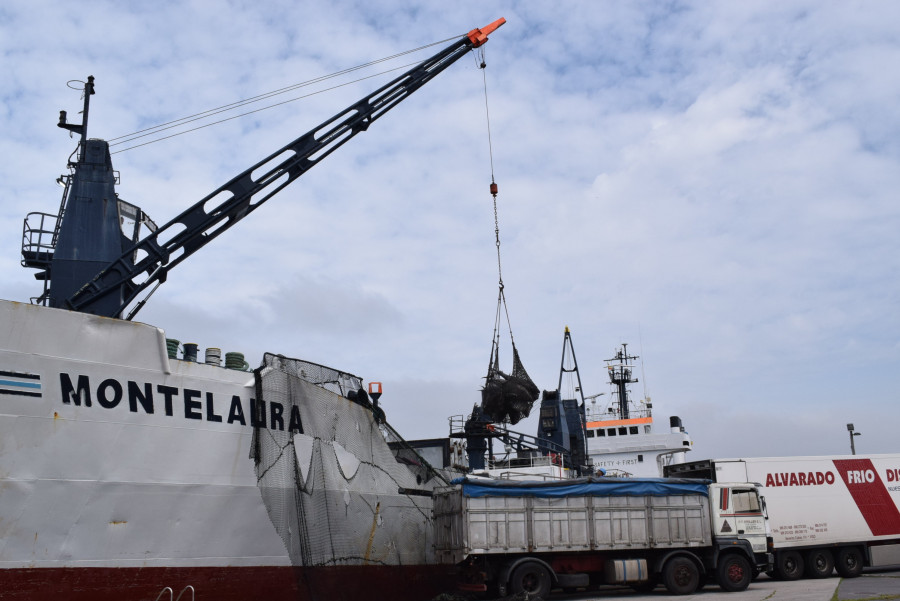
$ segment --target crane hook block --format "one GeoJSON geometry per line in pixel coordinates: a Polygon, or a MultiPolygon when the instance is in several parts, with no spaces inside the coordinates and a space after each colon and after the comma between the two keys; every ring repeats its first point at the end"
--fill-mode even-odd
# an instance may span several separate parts
{"type": "Polygon", "coordinates": [[[476,48],[481,46],[488,41],[488,36],[494,31],[507,22],[505,18],[501,18],[480,29],[477,28],[470,31],[467,36],[472,43],[472,47],[476,48]]]}
{"type": "Polygon", "coordinates": [[[490,185],[490,193],[495,197],[498,193],[498,185],[494,182],[493,181],[490,185]]]}

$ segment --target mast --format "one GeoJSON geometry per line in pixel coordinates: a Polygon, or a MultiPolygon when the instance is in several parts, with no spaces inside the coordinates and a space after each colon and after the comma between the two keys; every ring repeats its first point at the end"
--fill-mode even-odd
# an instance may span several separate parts
{"type": "MultiPolygon", "coordinates": [[[[566,325],[565,329],[560,371],[560,375],[557,389],[561,395],[563,391],[562,387],[564,374],[574,372],[577,384],[575,391],[581,398],[581,404],[583,408],[585,402],[580,377],[569,328],[566,325]],[[567,353],[571,358],[571,362],[566,361],[567,353]],[[567,368],[567,364],[572,366],[567,368]]],[[[576,397],[573,393],[573,399],[576,397]]]]}
{"type": "Polygon", "coordinates": [[[627,348],[627,343],[623,343],[621,349],[617,350],[613,358],[605,360],[608,364],[608,372],[611,383],[615,386],[618,397],[620,419],[629,419],[629,413],[628,384],[639,382],[638,378],[632,378],[632,371],[633,365],[630,363],[640,357],[628,355],[627,348]]]}

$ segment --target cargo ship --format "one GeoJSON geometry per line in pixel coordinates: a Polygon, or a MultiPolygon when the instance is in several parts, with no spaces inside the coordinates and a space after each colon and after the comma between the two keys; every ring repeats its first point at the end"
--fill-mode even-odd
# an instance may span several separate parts
{"type": "Polygon", "coordinates": [[[83,82],[84,104],[81,123],[70,123],[62,111],[59,126],[81,137],[60,182],[65,188],[58,214],[29,213],[23,230],[22,265],[37,270],[44,291],[29,303],[0,300],[0,600],[144,600],[181,598],[294,600],[427,599],[450,586],[448,575],[433,559],[431,490],[447,478],[393,432],[378,404],[380,386],[347,372],[273,353],[254,359],[252,371],[242,355],[218,350],[181,344],[156,327],[133,319],[174,267],[231,227],[475,47],[505,21],[501,19],[467,35],[246,170],[166,224],[158,227],[140,208],[120,200],[107,141],[87,137],[90,98],[95,92],[93,77],[83,82]]]}

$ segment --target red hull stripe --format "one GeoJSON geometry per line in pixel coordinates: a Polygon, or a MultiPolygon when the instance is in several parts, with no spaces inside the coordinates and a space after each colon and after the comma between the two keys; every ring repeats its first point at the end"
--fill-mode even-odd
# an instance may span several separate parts
{"type": "Polygon", "coordinates": [[[871,459],[862,459],[833,460],[836,468],[874,536],[891,535],[900,534],[900,512],[894,502],[873,465],[871,459]]]}
{"type": "MultiPolygon", "coordinates": [[[[113,568],[33,568],[0,570],[0,600],[9,601],[152,601],[167,587],[173,589],[175,599],[186,586],[194,586],[195,598],[219,601],[358,601],[362,599],[384,601],[423,601],[431,599],[442,592],[452,591],[455,583],[448,568],[439,566],[347,566],[310,568],[290,567],[113,568]]],[[[191,599],[188,591],[181,599],[191,599]]],[[[168,600],[170,595],[166,594],[160,598],[168,600]]]]}

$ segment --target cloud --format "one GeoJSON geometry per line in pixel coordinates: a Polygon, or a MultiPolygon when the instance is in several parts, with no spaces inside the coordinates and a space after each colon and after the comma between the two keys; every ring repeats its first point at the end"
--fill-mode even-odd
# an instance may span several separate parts
{"type": "MultiPolygon", "coordinates": [[[[96,75],[98,94],[91,99],[91,135],[109,138],[457,35],[504,15],[508,21],[485,46],[486,73],[468,55],[253,214],[180,266],[139,315],[177,338],[257,354],[274,350],[391,383],[397,428],[410,437],[443,435],[446,415],[470,410],[486,368],[498,292],[493,206],[487,190],[492,169],[497,180],[503,276],[516,343],[529,372],[542,389],[556,386],[562,328],[571,326],[586,390],[604,391],[604,361],[621,341],[641,348],[658,415],[680,414],[705,455],[806,453],[843,451],[844,422],[855,421],[869,450],[893,450],[887,424],[896,421],[897,362],[900,358],[898,211],[900,121],[894,106],[900,79],[890,68],[900,50],[897,7],[887,1],[860,6],[809,2],[617,4],[576,1],[563,9],[547,4],[416,3],[386,6],[345,1],[328,4],[229,2],[212,12],[203,2],[134,5],[100,1],[85,7],[4,3],[0,40],[9,75],[0,106],[5,201],[0,205],[0,296],[19,300],[38,293],[40,284],[17,265],[22,217],[29,211],[55,212],[61,190],[53,182],[75,144],[54,126],[60,108],[74,119],[82,101],[64,82],[96,75]],[[487,80],[493,155],[489,156],[483,90],[487,80]]],[[[386,75],[114,157],[122,199],[141,205],[160,225],[234,176],[385,81],[386,75]]],[[[375,68],[386,69],[435,50],[429,49],[375,68]]]]}

